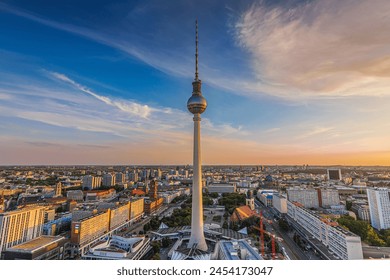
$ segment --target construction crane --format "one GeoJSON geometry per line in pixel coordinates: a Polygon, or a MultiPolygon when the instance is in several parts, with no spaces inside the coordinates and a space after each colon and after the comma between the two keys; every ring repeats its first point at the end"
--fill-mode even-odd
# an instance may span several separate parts
{"type": "Polygon", "coordinates": [[[271,239],[271,243],[272,259],[274,260],[276,256],[276,250],[275,239],[279,241],[279,242],[283,241],[283,239],[278,237],[276,237],[276,235],[264,230],[263,224],[263,220],[267,221],[270,224],[272,224],[272,221],[270,220],[265,219],[262,214],[262,212],[261,211],[259,215],[260,219],[260,227],[252,227],[260,231],[260,248],[261,254],[264,258],[265,254],[265,247],[264,234],[267,234],[271,239]]]}

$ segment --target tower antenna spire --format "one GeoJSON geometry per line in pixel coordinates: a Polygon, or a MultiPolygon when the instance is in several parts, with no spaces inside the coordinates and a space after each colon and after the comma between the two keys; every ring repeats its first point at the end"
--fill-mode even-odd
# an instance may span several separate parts
{"type": "Polygon", "coordinates": [[[198,80],[198,21],[196,18],[196,45],[195,62],[195,80],[198,80]]]}

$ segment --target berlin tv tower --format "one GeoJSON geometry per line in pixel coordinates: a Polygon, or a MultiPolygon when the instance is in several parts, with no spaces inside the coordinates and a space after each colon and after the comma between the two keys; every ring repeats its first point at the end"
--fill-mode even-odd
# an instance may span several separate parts
{"type": "Polygon", "coordinates": [[[194,115],[193,119],[194,123],[194,137],[193,160],[193,172],[192,195],[192,211],[191,234],[190,239],[188,244],[188,248],[194,248],[207,251],[207,246],[204,235],[203,214],[202,189],[201,153],[200,138],[200,124],[201,120],[200,115],[206,110],[207,104],[206,99],[202,96],[201,89],[201,81],[198,77],[198,23],[196,19],[196,42],[195,65],[195,78],[192,83],[193,89],[192,95],[187,102],[187,109],[194,115]]]}

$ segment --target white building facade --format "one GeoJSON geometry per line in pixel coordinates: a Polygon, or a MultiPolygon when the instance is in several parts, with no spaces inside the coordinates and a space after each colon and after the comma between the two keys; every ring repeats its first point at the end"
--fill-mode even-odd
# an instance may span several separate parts
{"type": "Polygon", "coordinates": [[[317,190],[313,189],[309,189],[303,188],[293,187],[295,188],[291,188],[287,189],[288,200],[292,202],[297,202],[301,204],[306,208],[318,208],[319,206],[318,194],[317,190]]]}
{"type": "Polygon", "coordinates": [[[390,228],[390,189],[384,188],[374,188],[372,189],[368,188],[367,193],[369,205],[371,224],[374,228],[379,230],[386,229],[390,228]]]}
{"type": "Polygon", "coordinates": [[[331,222],[319,216],[313,212],[300,206],[295,203],[288,201],[287,206],[288,210],[287,215],[312,235],[312,237],[317,239],[329,249],[329,251],[336,255],[338,258],[346,260],[359,259],[363,259],[362,245],[360,237],[336,225],[338,223],[331,222]]]}

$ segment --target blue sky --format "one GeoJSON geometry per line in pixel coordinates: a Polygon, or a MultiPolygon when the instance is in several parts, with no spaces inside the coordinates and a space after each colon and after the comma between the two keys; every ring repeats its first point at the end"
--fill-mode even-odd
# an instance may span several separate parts
{"type": "Polygon", "coordinates": [[[360,0],[335,1],[151,1],[0,1],[0,164],[186,164],[192,162],[192,118],[186,109],[186,101],[191,95],[194,72],[194,21],[199,20],[200,77],[203,82],[203,93],[208,102],[208,108],[202,116],[203,161],[207,164],[389,164],[390,147],[389,136],[390,55],[390,2],[383,0],[366,1],[360,0]]]}

